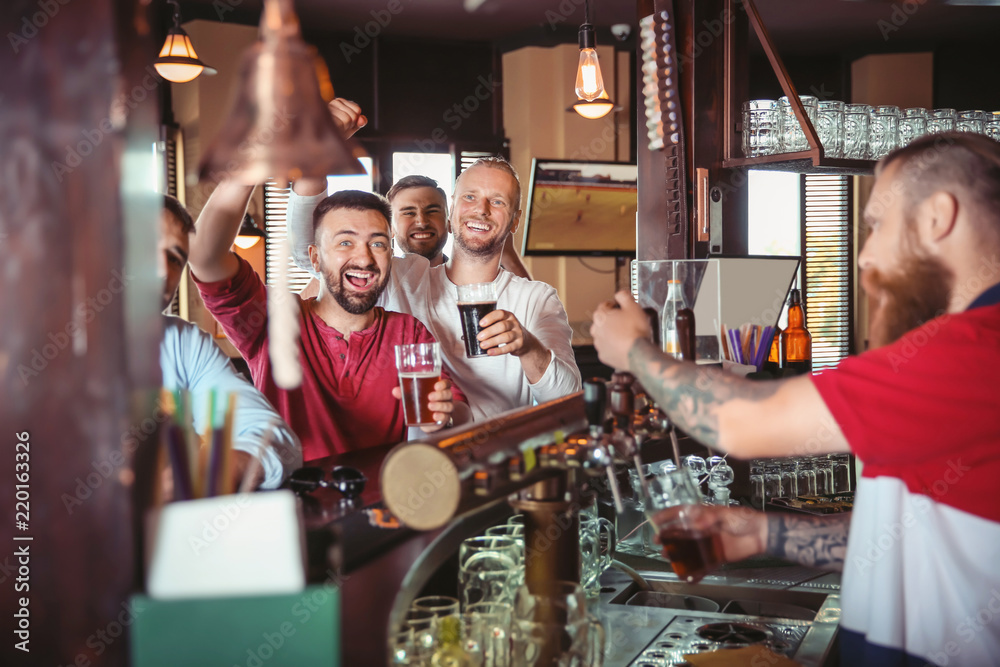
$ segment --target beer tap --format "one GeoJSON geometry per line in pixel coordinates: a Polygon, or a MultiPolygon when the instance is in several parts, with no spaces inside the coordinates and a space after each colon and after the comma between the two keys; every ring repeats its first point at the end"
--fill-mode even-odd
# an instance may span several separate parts
{"type": "Polygon", "coordinates": [[[606,408],[607,388],[604,379],[594,378],[584,381],[584,397],[585,411],[588,423],[588,434],[586,440],[586,444],[588,451],[587,460],[593,468],[600,467],[604,468],[613,497],[616,512],[620,513],[624,511],[620,490],[614,470],[615,448],[612,438],[605,432],[604,421],[604,416],[606,408]]]}

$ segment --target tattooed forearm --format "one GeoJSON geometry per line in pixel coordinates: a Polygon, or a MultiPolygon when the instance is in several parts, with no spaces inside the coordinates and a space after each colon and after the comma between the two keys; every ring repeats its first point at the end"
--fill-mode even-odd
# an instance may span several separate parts
{"type": "Polygon", "coordinates": [[[850,518],[850,514],[840,514],[822,517],[809,517],[778,513],[767,515],[768,528],[767,553],[791,561],[808,566],[832,570],[842,570],[846,552],[850,518]]]}
{"type": "Polygon", "coordinates": [[[770,397],[777,391],[780,383],[775,381],[757,382],[741,378],[717,368],[702,368],[690,363],[679,362],[665,355],[648,340],[641,339],[636,341],[629,353],[630,368],[642,385],[655,399],[660,408],[683,430],[698,441],[710,447],[717,447],[719,438],[718,409],[727,401],[737,399],[757,401],[770,397]]]}

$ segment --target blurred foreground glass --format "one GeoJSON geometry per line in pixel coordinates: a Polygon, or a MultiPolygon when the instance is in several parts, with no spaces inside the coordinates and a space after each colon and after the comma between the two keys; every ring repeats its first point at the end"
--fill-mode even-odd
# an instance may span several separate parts
{"type": "Polygon", "coordinates": [[[928,113],[927,109],[921,108],[907,108],[901,112],[899,127],[899,143],[900,147],[907,145],[916,139],[923,136],[927,133],[927,119],[928,113]]]}
{"type": "Polygon", "coordinates": [[[826,157],[839,158],[843,156],[844,144],[844,112],[845,104],[840,101],[820,101],[818,105],[817,124],[816,128],[826,157]]]}
{"type": "MultiPolygon", "coordinates": [[[[778,101],[779,131],[780,132],[779,151],[783,153],[804,151],[809,150],[808,141],[791,104],[787,97],[781,97],[778,101]]],[[[815,126],[817,122],[818,100],[815,96],[801,95],[799,97],[809,121],[815,126]]]]}
{"type": "Polygon", "coordinates": [[[868,139],[871,106],[862,104],[845,104],[845,124],[843,157],[850,159],[866,159],[868,152],[868,139]]]}
{"type": "Polygon", "coordinates": [[[600,621],[588,613],[586,596],[579,583],[565,581],[547,581],[537,585],[532,593],[525,585],[519,588],[515,597],[511,665],[540,667],[559,666],[600,667],[603,663],[605,633],[600,621]]]}
{"type": "Polygon", "coordinates": [[[487,667],[508,667],[511,663],[510,658],[512,623],[512,605],[501,603],[476,603],[467,606],[466,611],[462,616],[463,626],[463,642],[465,650],[474,658],[476,666],[487,667]]]}
{"type": "Polygon", "coordinates": [[[465,539],[460,546],[459,557],[459,597],[464,606],[481,602],[498,602],[509,603],[513,601],[515,588],[514,583],[518,580],[519,574],[518,564],[519,558],[516,542],[511,538],[504,536],[486,536],[465,539]]]}
{"type": "Polygon", "coordinates": [[[424,596],[414,600],[411,606],[413,610],[427,611],[431,613],[437,618],[441,618],[447,616],[457,616],[459,612],[459,600],[455,598],[447,596],[424,596]]]}
{"type": "Polygon", "coordinates": [[[933,134],[953,131],[955,129],[956,113],[954,109],[945,108],[943,109],[935,109],[929,112],[927,124],[927,134],[933,134]]]}
{"type": "Polygon", "coordinates": [[[869,159],[880,159],[899,146],[899,130],[900,112],[898,107],[885,105],[872,108],[871,123],[869,130],[869,159]]]}
{"type": "Polygon", "coordinates": [[[588,598],[595,599],[599,597],[601,588],[600,581],[601,575],[610,567],[616,544],[616,535],[615,526],[609,520],[602,517],[581,517],[580,524],[581,569],[581,584],[588,598]]]}
{"type": "Polygon", "coordinates": [[[481,331],[480,322],[485,316],[496,309],[497,299],[496,286],[493,282],[462,285],[457,285],[457,302],[461,321],[467,358],[487,356],[488,352],[480,347],[477,337],[481,331]]]}
{"type": "Polygon", "coordinates": [[[437,342],[400,345],[395,346],[396,359],[405,417],[406,426],[434,425],[433,411],[429,408],[429,397],[441,375],[441,365],[440,346],[437,342]]]}
{"type": "Polygon", "coordinates": [[[778,143],[779,135],[777,103],[773,100],[751,100],[743,103],[742,127],[743,151],[745,157],[755,157],[774,154],[778,151],[778,143]]]}
{"type": "Polygon", "coordinates": [[[697,582],[713,569],[721,564],[721,542],[719,536],[719,525],[702,504],[702,497],[686,469],[670,471],[662,470],[647,480],[644,504],[646,513],[658,534],[666,556],[678,577],[690,583],[697,582]]]}

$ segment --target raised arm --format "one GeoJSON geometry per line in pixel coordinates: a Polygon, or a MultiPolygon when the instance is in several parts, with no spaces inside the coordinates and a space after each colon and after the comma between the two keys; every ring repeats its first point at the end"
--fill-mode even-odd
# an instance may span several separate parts
{"type": "Polygon", "coordinates": [[[601,360],[614,368],[630,370],[672,420],[683,430],[703,444],[745,458],[798,455],[851,451],[842,433],[808,375],[773,381],[753,381],[738,377],[717,368],[705,368],[689,362],[679,362],[666,355],[650,342],[647,317],[626,291],[615,295],[620,309],[605,303],[596,311],[591,332],[601,360]]]}
{"type": "Polygon", "coordinates": [[[196,223],[197,233],[191,236],[189,261],[193,274],[203,282],[211,283],[232,278],[237,272],[239,263],[231,249],[247,209],[254,187],[230,181],[222,181],[216,188],[206,203],[200,214],[196,223]]]}

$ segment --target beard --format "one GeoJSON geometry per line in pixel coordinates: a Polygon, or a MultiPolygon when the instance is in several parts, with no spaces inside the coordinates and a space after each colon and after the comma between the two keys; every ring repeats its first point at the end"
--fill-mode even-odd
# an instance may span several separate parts
{"type": "Polygon", "coordinates": [[[938,259],[917,251],[913,228],[909,226],[902,243],[902,254],[898,269],[890,274],[871,269],[863,271],[861,278],[862,286],[874,303],[870,326],[870,342],[873,349],[887,345],[900,339],[906,333],[947,312],[954,282],[954,273],[938,259]]]}
{"type": "Polygon", "coordinates": [[[480,239],[469,239],[465,235],[464,223],[475,218],[470,218],[459,222],[457,230],[453,229],[454,245],[461,249],[471,256],[483,259],[488,259],[501,254],[510,229],[510,220],[504,227],[502,232],[498,232],[496,236],[480,239]]]}
{"type": "MultiPolygon", "coordinates": [[[[430,260],[435,259],[442,251],[447,241],[447,232],[442,235],[436,235],[434,238],[427,241],[410,241],[401,235],[397,237],[397,242],[400,248],[406,253],[418,254],[430,260]],[[433,241],[432,245],[428,245],[428,241],[433,241]]],[[[413,229],[414,232],[425,231],[418,229],[413,229]]]]}
{"type": "Polygon", "coordinates": [[[326,271],[321,261],[318,269],[323,277],[323,281],[328,291],[339,305],[347,312],[354,315],[360,315],[371,310],[386,287],[392,265],[383,277],[376,265],[372,264],[364,267],[351,265],[346,265],[342,267],[338,275],[331,271],[326,271]],[[375,274],[373,281],[377,281],[374,288],[362,293],[353,292],[345,284],[346,279],[345,274],[353,270],[371,272],[375,274]]]}

